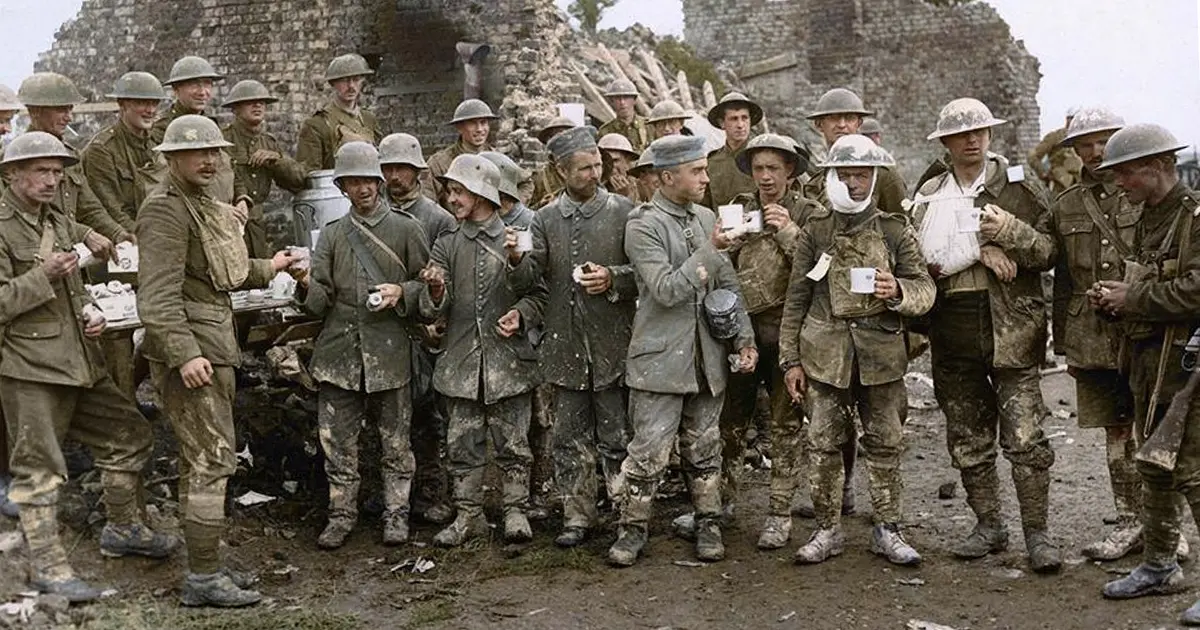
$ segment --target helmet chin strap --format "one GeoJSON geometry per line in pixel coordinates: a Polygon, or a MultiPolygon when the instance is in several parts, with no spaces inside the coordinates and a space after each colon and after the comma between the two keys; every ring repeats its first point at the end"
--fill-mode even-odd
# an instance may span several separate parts
{"type": "Polygon", "coordinates": [[[861,201],[855,201],[851,199],[848,188],[838,177],[836,173],[837,168],[828,168],[825,175],[826,191],[834,211],[844,214],[859,214],[870,205],[877,176],[877,168],[872,169],[872,179],[870,188],[865,198],[861,201]]]}

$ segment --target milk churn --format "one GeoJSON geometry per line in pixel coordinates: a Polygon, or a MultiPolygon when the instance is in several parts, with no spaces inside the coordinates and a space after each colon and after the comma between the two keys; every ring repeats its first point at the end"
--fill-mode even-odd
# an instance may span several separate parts
{"type": "Polygon", "coordinates": [[[350,202],[333,183],[334,170],[330,169],[310,172],[307,181],[307,188],[295,195],[293,202],[293,211],[296,243],[307,243],[310,248],[314,248],[320,231],[325,225],[347,214],[350,210],[350,202]]]}

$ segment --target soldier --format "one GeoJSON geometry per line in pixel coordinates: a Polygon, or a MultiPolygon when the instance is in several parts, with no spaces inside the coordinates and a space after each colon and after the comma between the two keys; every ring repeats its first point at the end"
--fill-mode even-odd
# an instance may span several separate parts
{"type": "Polygon", "coordinates": [[[166,129],[173,120],[184,115],[204,115],[212,101],[214,84],[224,80],[224,76],[216,72],[212,65],[205,59],[195,56],[185,56],[176,61],[173,65],[165,85],[171,87],[174,99],[170,109],[156,121],[150,132],[150,138],[155,143],[161,143],[166,129]]]}
{"type": "Polygon", "coordinates": [[[703,561],[717,561],[725,557],[719,522],[721,510],[720,481],[721,464],[719,420],[730,363],[743,373],[753,372],[758,357],[750,322],[737,297],[739,287],[733,267],[723,252],[731,243],[718,227],[713,212],[699,204],[708,181],[703,138],[691,137],[657,139],[650,148],[662,185],[652,200],[633,211],[625,228],[625,251],[635,268],[639,297],[626,364],[626,382],[630,390],[629,413],[634,434],[621,469],[626,481],[618,503],[621,507],[619,537],[609,550],[608,562],[615,566],[633,566],[645,545],[655,492],[667,464],[674,440],[678,437],[681,457],[689,474],[696,532],[696,556],[703,561]],[[705,298],[710,295],[723,305],[706,318],[705,298]],[[736,354],[730,357],[726,339],[736,354]]]}
{"type": "MultiPolygon", "coordinates": [[[[551,158],[550,162],[534,174],[534,189],[531,197],[533,208],[538,209],[547,204],[561,192],[563,187],[563,182],[554,165],[551,158]]],[[[560,116],[552,119],[542,130],[538,132],[537,137],[543,146],[547,146],[552,138],[575,125],[571,119],[560,116]]]]}
{"type": "Polygon", "coordinates": [[[640,155],[635,165],[627,173],[637,181],[639,199],[645,200],[652,199],[659,188],[661,183],[658,177],[658,173],[653,166],[653,154],[648,146],[640,155]]]}
{"type": "MultiPolygon", "coordinates": [[[[8,497],[8,490],[11,479],[8,463],[8,455],[7,432],[2,411],[2,405],[0,405],[0,514],[12,518],[16,518],[18,514],[18,508],[8,497]]],[[[23,107],[12,90],[6,86],[0,84],[0,137],[11,132],[11,122],[13,118],[23,107]]]]}
{"type": "Polygon", "coordinates": [[[456,107],[453,118],[448,124],[456,129],[459,138],[455,143],[440,150],[429,158],[429,174],[437,194],[437,201],[444,207],[449,207],[448,196],[444,186],[441,182],[441,177],[447,173],[450,165],[457,156],[467,154],[478,154],[484,151],[490,151],[492,147],[489,141],[491,121],[498,119],[486,103],[477,99],[469,99],[462,102],[456,107]]]}
{"type": "Polygon", "coordinates": [[[1008,532],[1001,519],[996,458],[997,436],[1005,458],[1010,461],[1030,565],[1035,572],[1056,572],[1061,566],[1060,552],[1047,532],[1049,470],[1056,456],[1040,426],[1046,412],[1039,385],[1045,346],[1045,309],[1040,274],[1051,267],[1055,253],[1044,187],[1001,157],[988,153],[993,127],[1004,123],[977,99],[960,98],[942,108],[936,128],[928,139],[939,139],[950,155],[950,170],[928,180],[919,192],[913,218],[921,235],[921,247],[938,286],[937,306],[930,314],[930,337],[935,395],[947,418],[947,444],[953,466],[960,470],[968,502],[978,521],[970,535],[952,552],[961,559],[979,558],[1007,548],[1008,532]],[[978,232],[971,223],[978,216],[978,232]]]}
{"type": "Polygon", "coordinates": [[[426,243],[430,248],[437,238],[455,228],[456,222],[453,215],[425,194],[420,182],[421,174],[429,169],[423,157],[420,142],[416,137],[402,132],[386,136],[379,145],[379,155],[381,168],[387,186],[388,200],[394,209],[409,214],[421,223],[426,235],[426,243]]]}
{"type": "Polygon", "coordinates": [[[1037,175],[1050,189],[1056,195],[1064,192],[1079,181],[1083,165],[1082,161],[1072,147],[1063,143],[1073,119],[1076,115],[1078,108],[1073,107],[1068,111],[1064,126],[1047,134],[1028,156],[1028,164],[1037,175]]]}
{"type": "Polygon", "coordinates": [[[9,87],[0,84],[0,136],[4,136],[12,131],[11,122],[16,115],[23,107],[15,94],[9,87]]]}
{"type": "Polygon", "coordinates": [[[234,217],[206,194],[218,170],[223,148],[229,147],[216,124],[204,116],[186,115],[173,120],[156,150],[167,157],[169,177],[150,194],[139,213],[137,232],[140,248],[138,314],[146,332],[143,352],[150,362],[151,376],[179,444],[181,476],[179,491],[180,518],[188,552],[188,570],[180,600],[188,606],[240,607],[259,602],[261,595],[246,589],[253,580],[223,567],[218,548],[225,523],[226,484],[236,467],[232,405],[235,386],[234,369],[240,362],[229,291],[266,286],[276,273],[290,266],[294,259],[287,251],[278,252],[271,260],[249,259],[234,217]]]}
{"type": "Polygon", "coordinates": [[[126,231],[132,233],[138,210],[152,187],[161,181],[163,169],[158,155],[151,150],[155,144],[150,137],[159,104],[167,98],[165,91],[156,77],[146,72],[129,72],[118,78],[108,98],[116,99],[120,110],[118,121],[95,136],[82,153],[82,167],[91,188],[97,198],[113,215],[126,231]]]}
{"type": "MultiPolygon", "coordinates": [[[[1143,440],[1158,440],[1160,431],[1176,436],[1172,462],[1162,461],[1144,448],[1138,452],[1137,468],[1143,483],[1143,562],[1128,576],[1104,585],[1104,597],[1119,599],[1178,592],[1185,587],[1175,552],[1179,534],[1176,493],[1184,493],[1195,519],[1200,515],[1200,494],[1197,482],[1200,469],[1200,435],[1190,429],[1200,423],[1200,405],[1195,397],[1180,399],[1183,425],[1174,425],[1165,414],[1170,401],[1187,385],[1189,378],[1181,344],[1200,323],[1200,288],[1197,284],[1200,262],[1200,197],[1178,179],[1175,153],[1185,147],[1165,127],[1139,123],[1122,128],[1107,141],[1100,170],[1112,169],[1116,183],[1131,203],[1142,208],[1133,255],[1127,262],[1124,281],[1101,280],[1089,289],[1088,296],[1092,306],[1122,320],[1129,349],[1129,382],[1134,398],[1135,430],[1143,440]]],[[[1200,625],[1200,601],[1184,611],[1180,621],[1187,626],[1200,625]]]]}
{"type": "Polygon", "coordinates": [[[725,130],[726,143],[708,154],[710,183],[706,192],[704,205],[712,209],[730,203],[733,198],[740,194],[753,194],[755,190],[754,179],[738,168],[736,161],[737,154],[744,149],[750,137],[751,128],[762,121],[763,112],[760,106],[738,92],[731,92],[723,97],[720,102],[709,111],[707,118],[714,127],[725,130]]]}
{"type": "Polygon", "coordinates": [[[882,139],[883,129],[877,118],[873,117],[865,117],[862,122],[859,129],[859,133],[871,139],[877,145],[882,146],[882,139]]]}
{"type": "MultiPolygon", "coordinates": [[[[66,167],[63,180],[57,188],[57,197],[53,205],[75,221],[93,229],[88,234],[86,244],[105,258],[112,258],[114,242],[131,240],[132,234],[115,219],[110,210],[97,199],[78,161],[77,151],[63,143],[74,157],[66,167]]],[[[44,72],[34,74],[23,81],[18,91],[18,97],[27,109],[30,122],[28,131],[40,131],[49,133],[62,142],[64,134],[72,119],[72,109],[85,101],[71,80],[61,74],[44,72]]]]}
{"type": "MultiPolygon", "coordinates": [[[[839,138],[846,135],[859,133],[864,118],[874,113],[866,109],[861,98],[853,92],[844,88],[834,88],[823,94],[818,101],[816,107],[807,117],[821,136],[827,149],[839,138]]],[[[894,166],[878,170],[879,177],[874,190],[876,205],[885,212],[906,215],[902,202],[907,198],[907,186],[894,166]]],[[[810,179],[804,184],[803,191],[805,196],[826,204],[823,176],[819,175],[810,179]]]]}
{"type": "Polygon", "coordinates": [[[234,85],[222,106],[232,109],[234,120],[222,130],[224,138],[233,145],[228,151],[238,178],[242,181],[252,202],[245,226],[244,240],[251,258],[265,258],[270,254],[262,208],[269,197],[273,183],[294,194],[305,188],[307,169],[285,153],[276,138],[264,129],[267,105],[278,101],[260,81],[244,80],[234,85]]]}
{"type": "Polygon", "coordinates": [[[386,545],[404,544],[408,539],[409,494],[415,465],[409,441],[412,403],[409,385],[411,361],[394,359],[411,356],[406,326],[417,313],[421,285],[415,274],[429,262],[422,225],[407,214],[394,212],[380,191],[383,180],[377,151],[370,143],[358,141],[343,144],[335,158],[334,184],[350,199],[352,212],[325,226],[313,257],[310,277],[303,279],[305,310],[325,321],[313,351],[310,372],[319,385],[318,422],[329,485],[329,520],[317,543],[323,550],[340,548],[357,522],[358,492],[360,483],[358,449],[359,433],[367,419],[378,424],[382,448],[381,468],[385,503],[383,541],[386,545]]]}
{"type": "Polygon", "coordinates": [[[496,165],[501,175],[499,187],[501,203],[498,213],[506,227],[511,227],[528,230],[536,213],[521,201],[520,190],[521,184],[529,179],[530,173],[518,165],[506,155],[492,151],[484,151],[479,154],[496,165]]]}
{"type": "Polygon", "coordinates": [[[639,160],[640,156],[633,148],[626,137],[615,133],[611,133],[600,138],[597,145],[611,166],[606,180],[601,183],[607,191],[624,196],[636,203],[640,201],[637,179],[631,176],[630,172],[639,160]]]}
{"type": "Polygon", "coordinates": [[[72,244],[82,241],[89,228],[52,209],[66,167],[76,162],[75,154],[50,133],[31,131],[13,140],[0,164],[9,176],[9,186],[0,199],[0,326],[0,393],[13,442],[11,500],[20,506],[20,524],[30,550],[30,585],[40,592],[60,594],[72,602],[92,601],[101,593],[75,575],[58,534],[57,507],[59,489],[69,476],[59,442],[64,438],[75,439],[92,450],[100,476],[108,520],[100,536],[100,553],[113,558],[132,554],[165,559],[177,545],[177,539],[153,531],[143,524],[141,471],[151,457],[153,435],[149,423],[107,374],[98,342],[107,322],[85,289],[72,244]]]}
{"type": "Polygon", "coordinates": [[[429,266],[420,273],[426,285],[421,294],[421,313],[427,318],[445,317],[446,323],[443,351],[435,369],[434,386],[445,397],[449,412],[448,457],[454,483],[455,521],[435,536],[434,544],[454,547],[485,531],[482,508],[484,475],[489,436],[494,444],[495,463],[503,473],[504,539],[510,542],[525,542],[533,537],[524,509],[529,493],[529,468],[531,457],[528,442],[532,390],[541,381],[535,351],[525,331],[539,323],[545,288],[540,284],[521,294],[507,281],[508,256],[504,253],[507,244],[516,242],[498,216],[500,172],[488,159],[474,155],[457,156],[442,179],[460,227],[435,242],[429,266]]]}
{"type": "Polygon", "coordinates": [[[555,541],[562,548],[581,544],[597,521],[596,459],[600,461],[609,498],[619,496],[619,476],[628,438],[627,393],[622,384],[624,356],[628,346],[637,288],[624,248],[624,227],[633,203],[600,187],[602,160],[592,127],[575,127],[550,140],[549,148],[565,185],[565,192],[535,215],[532,227],[533,250],[527,255],[515,254],[513,281],[531,286],[540,278],[549,291],[543,342],[539,347],[539,363],[554,391],[554,418],[558,419],[553,440],[555,479],[563,500],[564,527],[555,541]]]}
{"type": "Polygon", "coordinates": [[[689,117],[683,108],[676,101],[664,100],[653,107],[647,120],[654,132],[655,139],[676,135],[692,135],[691,131],[686,128],[685,124],[689,117]]]}
{"type": "Polygon", "coordinates": [[[365,141],[375,145],[384,137],[374,113],[361,107],[361,98],[366,77],[375,74],[361,55],[349,53],[334,58],[328,65],[324,79],[332,88],[331,100],[303,123],[299,133],[296,160],[310,170],[326,170],[334,168],[335,153],[343,144],[353,141],[365,141]]]}
{"type": "Polygon", "coordinates": [[[643,117],[638,115],[636,107],[639,96],[639,92],[632,82],[626,79],[617,79],[610,84],[604,94],[615,114],[615,118],[605,123],[599,128],[598,133],[601,137],[611,133],[616,133],[626,137],[635,151],[641,152],[649,145],[652,139],[647,126],[649,122],[643,117]]]}
{"type": "Polygon", "coordinates": [[[902,418],[908,406],[903,378],[908,362],[903,317],[923,316],[933,305],[936,289],[925,265],[914,234],[903,217],[882,212],[875,207],[871,191],[880,169],[895,165],[892,156],[864,136],[854,134],[841,137],[831,146],[825,164],[829,211],[811,217],[800,232],[780,330],[780,364],[791,399],[807,402],[811,492],[819,527],[795,554],[796,563],[815,564],[842,553],[844,546],[839,503],[843,486],[843,451],[846,443],[858,441],[852,409],[858,409],[864,433],[862,443],[867,462],[874,526],[870,551],[900,565],[918,564],[920,556],[900,535],[902,482],[899,469],[903,449],[902,418]],[[866,269],[872,278],[865,289],[858,286],[853,274],[866,269]]]}

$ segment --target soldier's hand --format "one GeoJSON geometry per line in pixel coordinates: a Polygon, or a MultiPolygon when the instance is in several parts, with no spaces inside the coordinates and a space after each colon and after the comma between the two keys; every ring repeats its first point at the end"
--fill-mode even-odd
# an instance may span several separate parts
{"type": "Polygon", "coordinates": [[[875,269],[874,296],[882,300],[891,300],[899,297],[900,291],[898,282],[895,277],[891,272],[880,269],[875,269]]]}
{"type": "Polygon", "coordinates": [[[129,232],[124,236],[122,240],[131,244],[136,245],[137,243],[137,239],[135,233],[129,232]]]}
{"type": "Polygon", "coordinates": [[[1012,215],[1000,207],[993,204],[987,204],[980,212],[980,227],[979,236],[985,242],[989,241],[995,238],[1006,224],[1013,218],[1012,215]]]}
{"type": "Polygon", "coordinates": [[[1001,282],[1008,283],[1012,282],[1017,276],[1018,268],[1015,262],[1000,248],[994,245],[983,245],[980,249],[980,261],[989,269],[994,273],[1001,282]]]}
{"type": "Polygon", "coordinates": [[[106,328],[107,320],[103,313],[95,304],[90,303],[84,306],[83,312],[85,325],[84,332],[85,336],[89,338],[95,338],[100,336],[106,328]]]}
{"type": "Polygon", "coordinates": [[[606,292],[612,287],[612,281],[609,268],[589,262],[583,265],[584,270],[580,277],[580,284],[588,295],[598,295],[606,292]]]}
{"type": "Polygon", "coordinates": [[[805,396],[807,388],[806,376],[802,367],[798,366],[794,366],[785,373],[785,385],[792,401],[798,404],[802,402],[805,396]]]}
{"type": "Polygon", "coordinates": [[[789,224],[793,222],[787,210],[778,204],[769,204],[763,208],[763,221],[777,231],[781,231],[789,224]]]}
{"type": "Polygon", "coordinates": [[[710,240],[713,246],[718,250],[725,250],[736,245],[739,241],[738,236],[742,233],[736,229],[722,231],[719,220],[714,226],[712,233],[710,235],[710,240]]]}
{"type": "Polygon", "coordinates": [[[1100,294],[1099,301],[1100,309],[1116,317],[1122,315],[1126,306],[1129,285],[1122,282],[1110,281],[1099,281],[1099,292],[1100,294]]]}
{"type": "Polygon", "coordinates": [[[439,329],[436,324],[430,324],[421,326],[421,333],[423,344],[428,348],[435,349],[440,347],[443,335],[443,331],[439,329]]]}
{"type": "Polygon", "coordinates": [[[184,384],[188,389],[194,389],[212,384],[213,369],[211,364],[205,357],[196,357],[183,364],[179,369],[180,374],[184,384]]]}
{"type": "Polygon", "coordinates": [[[523,252],[517,251],[518,243],[518,230],[511,227],[505,227],[505,239],[504,246],[507,252],[510,264],[517,265],[523,257],[523,252]]]}
{"type": "Polygon", "coordinates": [[[445,270],[435,265],[431,261],[419,272],[419,279],[427,285],[431,296],[435,302],[440,301],[444,293],[445,287],[445,270]]]}
{"type": "Polygon", "coordinates": [[[509,338],[519,332],[521,325],[521,315],[518,310],[512,309],[499,319],[497,323],[497,331],[502,337],[509,338]]]}
{"type": "Polygon", "coordinates": [[[379,311],[394,308],[403,296],[403,287],[399,285],[386,283],[377,285],[374,287],[379,293],[383,301],[379,306],[369,309],[373,311],[379,311]]]}
{"type": "Polygon", "coordinates": [[[758,359],[758,352],[756,348],[750,347],[744,347],[739,350],[739,373],[749,374],[754,372],[756,368],[758,359]]]}
{"type": "Polygon", "coordinates": [[[280,153],[264,149],[259,149],[252,154],[249,158],[250,166],[259,167],[270,164],[278,160],[282,157],[280,153]]]}
{"type": "Polygon", "coordinates": [[[271,260],[272,268],[274,272],[284,271],[294,263],[297,257],[291,250],[285,249],[275,253],[271,260]]]}
{"type": "Polygon", "coordinates": [[[73,252],[53,252],[41,265],[42,269],[50,280],[57,280],[67,276],[75,272],[78,268],[78,255],[73,252]]]}
{"type": "Polygon", "coordinates": [[[240,224],[244,225],[248,222],[249,214],[249,208],[247,203],[244,199],[239,201],[234,205],[232,207],[234,216],[240,224]]]}
{"type": "Polygon", "coordinates": [[[92,229],[84,238],[83,242],[94,255],[101,260],[116,260],[115,246],[111,240],[92,229]]]}

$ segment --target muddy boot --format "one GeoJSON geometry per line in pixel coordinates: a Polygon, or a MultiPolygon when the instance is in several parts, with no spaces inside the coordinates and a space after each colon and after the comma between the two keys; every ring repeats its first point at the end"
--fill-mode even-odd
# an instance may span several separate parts
{"type": "Polygon", "coordinates": [[[1186,537],[1181,532],[1176,548],[1176,558],[1179,563],[1186,563],[1191,560],[1190,545],[1186,537]]]}
{"type": "Polygon", "coordinates": [[[694,513],[690,512],[679,516],[672,520],[672,531],[678,537],[693,543],[696,538],[696,522],[694,513]]]}
{"type": "Polygon", "coordinates": [[[1178,565],[1173,563],[1166,566],[1160,566],[1143,563],[1136,568],[1126,577],[1107,583],[1103,589],[1103,597],[1111,599],[1131,599],[1151,595],[1165,595],[1180,592],[1186,588],[1183,572],[1178,565]]]}
{"type": "Polygon", "coordinates": [[[810,537],[807,543],[798,549],[794,557],[795,564],[813,564],[820,563],[830,558],[841,554],[844,550],[844,537],[840,527],[828,529],[818,529],[810,537]]]}
{"type": "Polygon", "coordinates": [[[188,607],[210,606],[224,608],[233,608],[249,606],[257,603],[263,598],[257,591],[242,589],[224,572],[220,571],[212,574],[200,574],[188,573],[181,592],[181,604],[188,607]]]}
{"type": "Polygon", "coordinates": [[[778,516],[772,515],[767,517],[757,542],[757,548],[761,550],[773,550],[783,548],[789,542],[792,525],[792,520],[790,516],[778,516]]]}
{"type": "Polygon", "coordinates": [[[1088,559],[1100,561],[1111,561],[1120,559],[1132,553],[1139,551],[1142,547],[1142,526],[1137,521],[1122,521],[1105,539],[1090,544],[1083,548],[1082,555],[1088,559]]]}
{"type": "MultiPolygon", "coordinates": [[[[11,482],[11,478],[7,475],[0,475],[0,515],[14,519],[19,517],[19,509],[17,504],[12,502],[8,496],[8,492],[11,482]]],[[[0,458],[4,455],[0,453],[0,458]]]]}
{"type": "Polygon", "coordinates": [[[610,548],[608,554],[608,564],[617,567],[628,567],[635,564],[647,541],[647,533],[644,527],[635,525],[620,525],[617,541],[610,548]]]}
{"type": "Polygon", "coordinates": [[[57,511],[54,505],[45,506],[25,504],[20,506],[21,527],[28,545],[31,565],[30,585],[40,593],[57,594],[66,597],[69,602],[76,603],[92,601],[100,597],[100,590],[77,578],[68,562],[67,554],[58,535],[57,511]]]}
{"type": "Polygon", "coordinates": [[[511,543],[523,543],[532,540],[532,533],[530,524],[528,519],[522,510],[518,508],[507,508],[505,512],[504,529],[504,541],[511,543]]]}
{"type": "Polygon", "coordinates": [[[408,515],[407,511],[396,510],[385,512],[383,519],[384,523],[383,536],[383,545],[393,546],[407,543],[409,539],[409,528],[408,515]]]}
{"type": "Polygon", "coordinates": [[[159,559],[169,557],[179,545],[179,540],[174,536],[154,531],[140,523],[128,525],[115,525],[110,522],[102,531],[100,539],[100,551],[103,556],[114,558],[132,555],[136,555],[159,559]]]}
{"type": "Polygon", "coordinates": [[[696,527],[696,540],[695,547],[697,559],[706,562],[716,562],[724,559],[725,553],[719,522],[717,518],[708,517],[700,520],[696,527]]]}
{"type": "Polygon", "coordinates": [[[588,529],[583,527],[575,526],[564,527],[555,540],[555,544],[560,547],[567,548],[575,547],[581,544],[586,540],[588,533],[588,529]]]}
{"type": "Polygon", "coordinates": [[[1180,624],[1188,627],[1200,626],[1200,600],[1191,606],[1182,613],[1179,619],[1180,624]]]}
{"type": "Polygon", "coordinates": [[[1062,561],[1060,548],[1052,540],[1045,530],[1033,530],[1024,532],[1030,566],[1033,571],[1041,574],[1058,572],[1061,568],[1062,561]]]}
{"type": "Polygon", "coordinates": [[[325,528],[318,538],[317,545],[320,549],[327,550],[332,550],[337,549],[343,546],[348,536],[352,531],[356,525],[356,519],[344,516],[336,516],[330,518],[325,528]]]}
{"type": "Polygon", "coordinates": [[[504,538],[506,542],[515,543],[522,543],[532,540],[532,533],[528,517],[525,512],[529,505],[530,496],[529,489],[529,474],[527,470],[520,468],[505,471],[502,491],[505,517],[504,524],[504,538]]]}
{"type": "Polygon", "coordinates": [[[1004,525],[994,518],[978,521],[971,533],[953,549],[952,553],[959,559],[975,559],[983,557],[991,553],[1001,552],[1007,549],[1008,543],[1008,533],[1004,525]]]}
{"type": "Polygon", "coordinates": [[[452,521],[455,517],[455,510],[449,503],[443,502],[439,502],[425,509],[422,514],[422,518],[427,521],[434,524],[444,525],[452,521]]]}
{"type": "Polygon", "coordinates": [[[458,547],[469,539],[482,535],[486,530],[486,526],[483,521],[483,515],[480,510],[460,507],[455,520],[437,534],[433,541],[436,546],[443,547],[458,547]]]}
{"type": "Polygon", "coordinates": [[[906,566],[911,566],[920,563],[921,557],[916,550],[905,541],[901,534],[897,525],[893,523],[876,525],[873,530],[870,548],[871,553],[881,556],[894,564],[906,566]]]}

